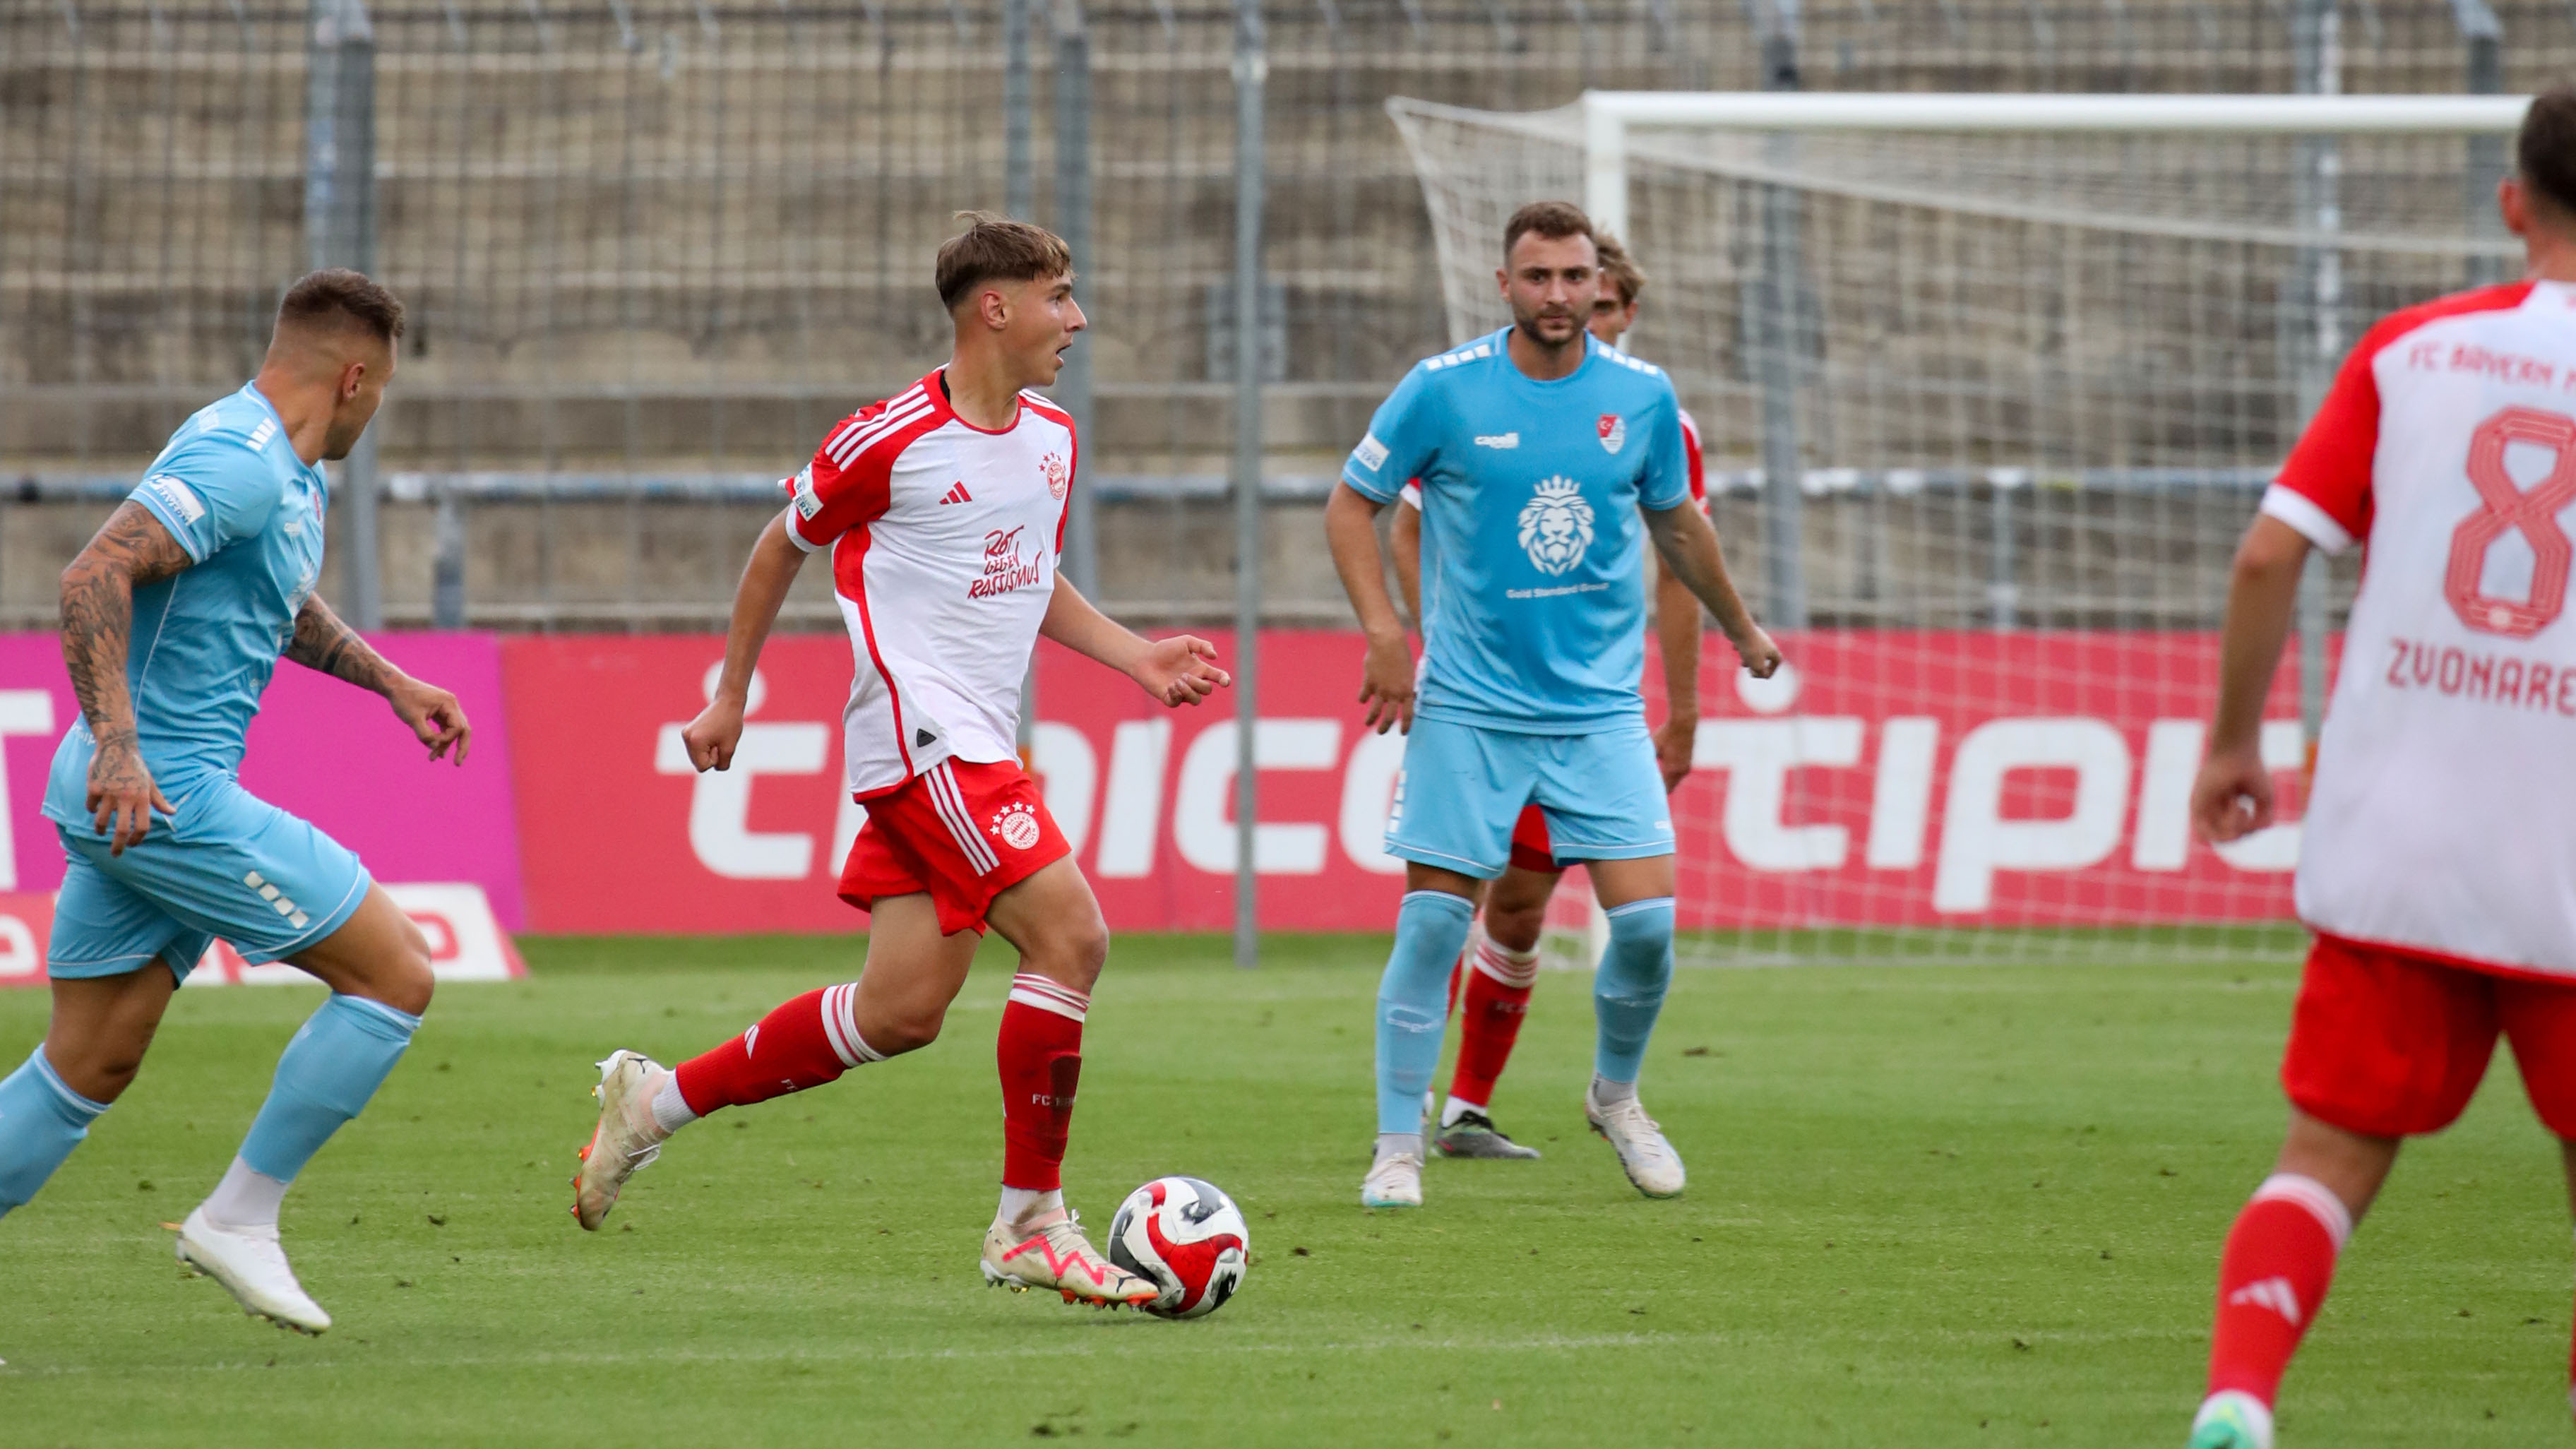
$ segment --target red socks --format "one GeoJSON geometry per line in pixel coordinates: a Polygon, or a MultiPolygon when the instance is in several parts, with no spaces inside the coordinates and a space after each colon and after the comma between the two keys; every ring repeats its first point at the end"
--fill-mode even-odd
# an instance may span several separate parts
{"type": "Polygon", "coordinates": [[[2210,1393],[2239,1390],[2270,1406],[2274,1401],[2280,1380],[2305,1331],[2324,1302],[2338,1253],[2352,1230],[2350,1213],[2332,1191],[2313,1179],[2293,1174],[2275,1174],[2263,1183],[2235,1221],[2223,1251],[2208,1386],[2210,1393]]]}
{"type": "Polygon", "coordinates": [[[1042,1192],[1058,1189],[1080,1069],[1080,1045],[1089,996],[1045,977],[1025,972],[1014,976],[997,1040],[997,1060],[1004,1099],[1005,1129],[1004,1186],[1042,1192]]]}
{"type": "Polygon", "coordinates": [[[1449,1096],[1481,1108],[1490,1104],[1494,1086],[1508,1061],[1527,1010],[1538,967],[1538,953],[1509,953],[1480,934],[1471,948],[1465,980],[1461,1043],[1449,1096]]]}
{"type": "Polygon", "coordinates": [[[853,1015],[855,982],[808,992],[778,1007],[738,1037],[678,1066],[674,1072],[682,1099],[700,1117],[726,1106],[746,1105],[829,1083],[852,1067],[883,1059],[858,1036],[853,1015]]]}

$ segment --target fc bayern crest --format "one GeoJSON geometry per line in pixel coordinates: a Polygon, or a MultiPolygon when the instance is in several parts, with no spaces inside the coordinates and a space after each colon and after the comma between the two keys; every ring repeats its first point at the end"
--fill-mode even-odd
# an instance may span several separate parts
{"type": "Polygon", "coordinates": [[[1004,842],[1016,850],[1025,851],[1037,845],[1041,837],[1041,827],[1031,807],[1024,802],[1012,801],[993,817],[994,829],[1004,842]]]}
{"type": "Polygon", "coordinates": [[[1617,455],[1623,447],[1627,433],[1624,418],[1616,414],[1602,414],[1597,421],[1598,438],[1608,453],[1617,455]]]}
{"type": "Polygon", "coordinates": [[[1054,500],[1062,501],[1068,494],[1070,482],[1070,471],[1064,458],[1055,454],[1048,454],[1041,460],[1041,469],[1047,481],[1049,493],[1054,500]]]}

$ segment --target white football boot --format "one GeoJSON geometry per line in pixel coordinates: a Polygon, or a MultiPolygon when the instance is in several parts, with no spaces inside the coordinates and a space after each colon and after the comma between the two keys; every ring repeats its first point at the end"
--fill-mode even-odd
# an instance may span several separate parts
{"type": "Polygon", "coordinates": [[[1081,1232],[1077,1216],[1067,1210],[1044,1224],[1018,1229],[997,1222],[989,1228],[981,1252],[980,1271],[987,1284],[1022,1293],[1035,1289],[1059,1291],[1065,1303],[1082,1302],[1104,1307],[1139,1306],[1155,1301],[1161,1290],[1154,1282],[1111,1263],[1081,1232]]]}
{"type": "Polygon", "coordinates": [[[620,1049],[598,1064],[602,1078],[593,1092],[601,1107],[593,1137],[580,1151],[581,1166],[571,1181],[577,1192],[573,1212],[583,1230],[596,1231],[615,1204],[625,1181],[636,1171],[655,1160],[669,1135],[655,1122],[651,1102],[657,1079],[665,1070],[642,1054],[620,1049]]]}
{"type": "Polygon", "coordinates": [[[1613,1104],[1601,1104],[1587,1086],[1584,1107],[1587,1123],[1615,1148],[1627,1177],[1645,1196],[1667,1199],[1683,1192],[1686,1180],[1683,1162],[1634,1095],[1613,1104]]]}
{"type": "Polygon", "coordinates": [[[1423,1205],[1422,1178],[1423,1160],[1417,1153],[1391,1152],[1376,1155],[1362,1185],[1361,1202],[1367,1208],[1414,1208],[1423,1205]]]}
{"type": "Polygon", "coordinates": [[[282,1327],[309,1335],[318,1335],[331,1327],[331,1317],[303,1290],[281,1249],[277,1227],[229,1228],[210,1221],[202,1205],[191,1212],[175,1240],[177,1261],[225,1286],[248,1314],[266,1318],[282,1327]]]}

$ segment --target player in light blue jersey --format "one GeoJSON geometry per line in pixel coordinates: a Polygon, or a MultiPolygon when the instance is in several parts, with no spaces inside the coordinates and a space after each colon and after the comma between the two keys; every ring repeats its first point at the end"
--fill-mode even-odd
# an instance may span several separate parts
{"type": "Polygon", "coordinates": [[[336,268],[307,275],[286,292],[262,369],[249,385],[193,415],[62,577],[62,649],[81,712],[54,758],[43,807],[68,856],[47,958],[54,1008],[45,1042],[0,1085],[0,1215],[27,1203],[132,1080],[173,992],[218,936],[252,962],[286,960],[321,979],[333,992],[284,1049],[271,1091],[219,1186],[183,1223],[177,1257],[223,1283],[247,1311],[312,1334],[331,1319],[301,1288],[279,1246],[279,1207],[287,1186],[336,1129],[363,1108],[405,1049],[432,994],[428,942],[350,852],[310,825],[246,793],[236,779],[248,726],[280,655],[383,695],[433,758],[464,759],[470,727],[454,695],[403,674],[341,623],[313,590],[322,565],[327,488],[319,460],[346,458],[374,414],[392,375],[404,311],[392,294],[360,274],[336,268]]]}
{"type": "Polygon", "coordinates": [[[1736,596],[1707,517],[1691,503],[1679,404],[1662,370],[1596,343],[1584,329],[1601,287],[1591,223],[1569,203],[1524,206],[1507,225],[1498,280],[1514,325],[1416,365],[1377,413],[1328,504],[1326,526],[1338,570],[1369,640],[1362,696],[1370,725],[1409,733],[1387,851],[1407,861],[1407,888],[1377,1006],[1378,1143],[1361,1198],[1371,1208],[1420,1205],[1422,1103],[1441,1050],[1447,975],[1465,942],[1479,889],[1507,866],[1512,825],[1526,803],[1543,809],[1558,860],[1588,862],[1612,935],[1594,985],[1598,1040],[1584,1111],[1641,1192],[1663,1198],[1683,1189],[1683,1164],[1637,1100],[1636,1080],[1672,968],[1674,832],[1640,693],[1644,615],[1641,551],[1650,535],[1666,568],[1705,603],[1749,670],[1767,678],[1782,657],[1736,596]],[[1422,489],[1422,659],[1418,673],[1386,583],[1375,517],[1412,478],[1422,489]]]}

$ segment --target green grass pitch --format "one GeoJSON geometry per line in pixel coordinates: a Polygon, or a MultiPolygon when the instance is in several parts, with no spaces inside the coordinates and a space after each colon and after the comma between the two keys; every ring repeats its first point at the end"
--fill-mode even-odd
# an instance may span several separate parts
{"type": "MultiPolygon", "coordinates": [[[[287,1201],[294,1262],[340,1326],[310,1342],[243,1318],[217,1286],[179,1275],[166,1230],[219,1176],[311,991],[248,988],[182,995],[138,1084],[36,1202],[0,1225],[0,1444],[17,1445],[999,1444],[1066,1438],[1158,1444],[2179,1445],[2197,1392],[2218,1242],[2273,1150],[2283,1111],[2272,1079],[2296,976],[2284,955],[2192,964],[1793,967],[1680,972],[1644,1087],[1693,1174],[1684,1199],[1642,1201],[1579,1120],[1591,1025],[1583,978],[1546,974],[1496,1114],[1548,1154],[1539,1164],[1432,1163],[1426,1211],[1372,1216],[1355,1206],[1370,1124],[1370,1003],[1384,938],[1277,938],[1262,972],[1234,972],[1218,940],[1124,938],[1097,995],[1067,1189],[1097,1227],[1129,1186],[1165,1171],[1206,1175],[1238,1197],[1255,1233],[1246,1290],[1213,1319],[1178,1325],[986,1290],[974,1267],[1000,1156],[991,1045],[1009,962],[989,952],[934,1048],[818,1092],[724,1115],[684,1133],[594,1238],[574,1228],[565,1183],[590,1120],[591,1061],[622,1044],[673,1058],[739,1029],[777,999],[851,974],[855,940],[529,941],[530,981],[448,989],[375,1107],[326,1149],[287,1201]]],[[[2413,1148],[2355,1244],[2286,1392],[2284,1446],[2563,1444],[2571,1255],[2555,1157],[2503,1062],[2462,1126],[2413,1148]]],[[[0,994],[0,1053],[13,1062],[42,1031],[42,992],[0,994]]]]}

